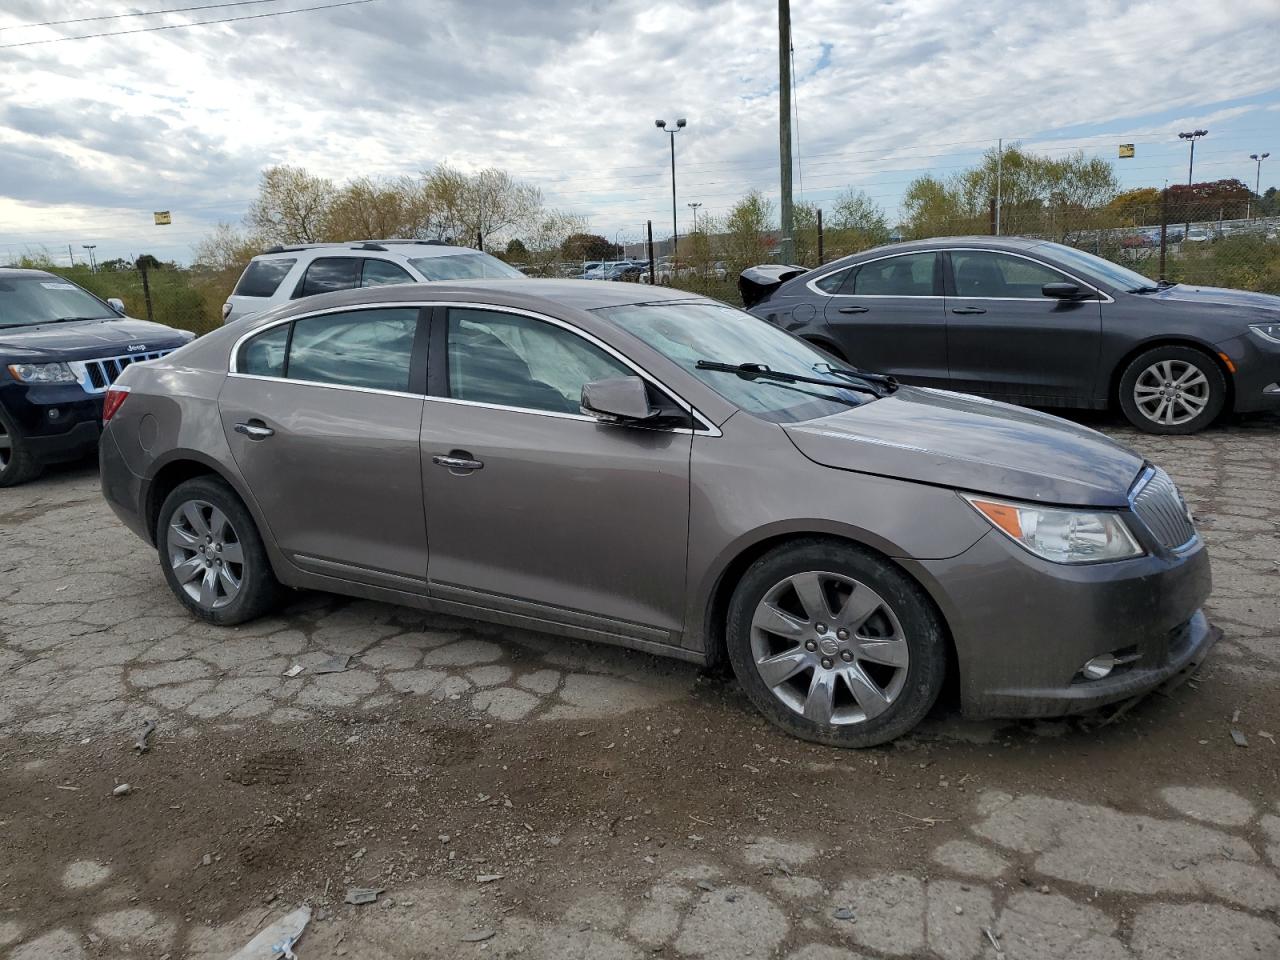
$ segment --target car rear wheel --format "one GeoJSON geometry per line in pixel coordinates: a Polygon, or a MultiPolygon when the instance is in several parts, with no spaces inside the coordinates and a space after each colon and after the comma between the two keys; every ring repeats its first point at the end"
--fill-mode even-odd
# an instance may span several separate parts
{"type": "Polygon", "coordinates": [[[1226,395],[1226,382],[1215,361],[1206,353],[1193,347],[1170,345],[1151,349],[1136,357],[1123,372],[1119,388],[1119,400],[1122,410],[1133,425],[1146,432],[1166,435],[1194,433],[1208,426],[1222,410],[1226,395]]]}
{"type": "Polygon", "coordinates": [[[0,487],[15,486],[33,479],[40,474],[43,468],[32,456],[25,440],[16,425],[4,411],[0,408],[0,487]]]}
{"type": "Polygon", "coordinates": [[[765,555],[749,568],[734,592],[728,613],[727,640],[729,658],[739,682],[756,707],[775,725],[802,739],[839,747],[869,747],[892,740],[912,729],[932,707],[942,687],[946,662],[945,634],[939,616],[919,586],[890,562],[856,545],[810,540],[787,545],[765,555]]]}
{"type": "Polygon", "coordinates": [[[279,589],[254,522],[238,496],[223,481],[205,476],[181,483],[163,502],[157,524],[158,551],[164,576],[175,596],[195,615],[211,623],[231,625],[249,621],[268,612],[277,602],[279,589]]]}

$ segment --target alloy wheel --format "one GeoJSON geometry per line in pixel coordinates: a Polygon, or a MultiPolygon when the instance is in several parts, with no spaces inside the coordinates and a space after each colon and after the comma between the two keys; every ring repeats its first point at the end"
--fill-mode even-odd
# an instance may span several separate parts
{"type": "Polygon", "coordinates": [[[1204,412],[1211,400],[1211,385],[1205,373],[1193,363],[1178,358],[1155,362],[1139,374],[1133,388],[1133,397],[1135,405],[1142,415],[1156,423],[1167,426],[1178,426],[1189,422],[1204,412]]]}
{"type": "Polygon", "coordinates": [[[226,515],[216,507],[204,500],[191,500],[183,503],[172,513],[166,537],[169,562],[178,584],[187,595],[204,609],[211,610],[223,608],[233,602],[241,590],[244,574],[244,553],[240,539],[226,515]]]}
{"type": "Polygon", "coordinates": [[[13,438],[4,425],[3,421],[0,421],[0,472],[3,472],[8,467],[13,455],[13,438]]]}
{"type": "Polygon", "coordinates": [[[888,603],[866,584],[842,574],[812,571],[791,575],[768,590],[754,611],[750,637],[751,654],[760,677],[775,696],[793,712],[819,724],[852,725],[874,719],[892,706],[904,688],[910,659],[909,646],[900,621],[888,603]]]}

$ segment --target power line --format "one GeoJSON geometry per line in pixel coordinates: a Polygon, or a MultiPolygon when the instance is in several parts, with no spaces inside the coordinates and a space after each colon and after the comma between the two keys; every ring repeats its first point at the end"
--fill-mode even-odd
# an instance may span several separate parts
{"type": "Polygon", "coordinates": [[[23,29],[120,19],[132,17],[144,17],[221,8],[254,5],[265,3],[281,2],[281,0],[229,0],[231,1],[145,12],[136,12],[55,20],[26,24],[16,24],[0,26],[0,31],[16,29],[23,29]]]}
{"type": "Polygon", "coordinates": [[[371,3],[377,0],[341,0],[341,2],[330,3],[322,5],[204,21],[152,26],[128,30],[26,41],[0,45],[0,49],[4,49],[46,44],[68,41],[136,34],[157,31],[178,29],[260,19],[371,3]]]}

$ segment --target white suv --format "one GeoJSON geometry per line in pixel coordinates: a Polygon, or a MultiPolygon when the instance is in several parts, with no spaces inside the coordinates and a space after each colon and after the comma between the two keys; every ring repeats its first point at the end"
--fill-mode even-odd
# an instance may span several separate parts
{"type": "Polygon", "coordinates": [[[378,240],[273,247],[252,259],[223,308],[224,324],[250,316],[297,298],[358,287],[449,280],[525,276],[521,272],[483,251],[444,244],[438,241],[378,240]]]}

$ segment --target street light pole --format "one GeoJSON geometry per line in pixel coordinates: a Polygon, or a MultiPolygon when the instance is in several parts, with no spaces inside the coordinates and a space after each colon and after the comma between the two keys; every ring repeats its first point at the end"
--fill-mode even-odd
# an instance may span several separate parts
{"type": "Polygon", "coordinates": [[[674,261],[677,250],[678,239],[677,207],[674,138],[675,134],[687,126],[686,118],[678,118],[675,123],[675,128],[669,130],[665,120],[659,119],[655,121],[655,127],[668,133],[670,138],[671,166],[673,231],[672,238],[672,257],[674,261]]]}
{"type": "Polygon", "coordinates": [[[702,204],[701,202],[691,202],[686,205],[693,211],[693,222],[692,233],[697,233],[697,212],[702,204]]]}
{"type": "Polygon", "coordinates": [[[92,273],[96,273],[96,259],[93,252],[96,247],[96,244],[87,244],[82,245],[83,249],[87,250],[90,262],[91,270],[92,273]]]}
{"type": "Polygon", "coordinates": [[[1256,161],[1255,195],[1258,196],[1260,201],[1259,210],[1261,210],[1260,177],[1260,172],[1261,162],[1270,156],[1270,152],[1264,152],[1260,154],[1251,154],[1250,159],[1256,161]]]}
{"type": "Polygon", "coordinates": [[[1197,139],[1207,135],[1208,131],[1203,129],[1197,129],[1193,131],[1178,133],[1179,138],[1190,141],[1190,149],[1188,179],[1188,194],[1186,202],[1183,240],[1185,241],[1189,232],[1191,188],[1193,181],[1194,151],[1195,143],[1197,139]]]}

